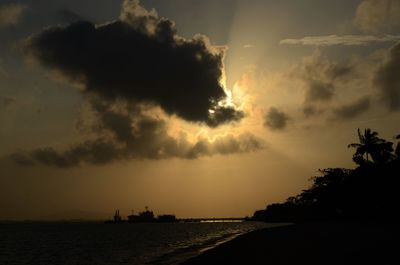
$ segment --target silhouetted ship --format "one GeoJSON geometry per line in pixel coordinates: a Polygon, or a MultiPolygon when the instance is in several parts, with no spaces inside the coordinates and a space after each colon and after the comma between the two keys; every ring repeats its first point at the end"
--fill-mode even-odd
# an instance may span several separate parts
{"type": "Polygon", "coordinates": [[[113,219],[114,220],[107,220],[106,223],[126,223],[124,222],[133,223],[146,223],[144,222],[151,223],[156,223],[177,222],[176,216],[171,214],[159,215],[155,217],[154,213],[147,208],[149,207],[145,207],[145,211],[141,212],[140,211],[137,215],[133,214],[127,216],[127,220],[122,219],[122,218],[118,209],[115,213],[113,219]]]}

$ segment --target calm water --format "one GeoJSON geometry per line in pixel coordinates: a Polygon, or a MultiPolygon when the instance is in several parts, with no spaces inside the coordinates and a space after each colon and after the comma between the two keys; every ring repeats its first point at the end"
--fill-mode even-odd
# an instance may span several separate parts
{"type": "Polygon", "coordinates": [[[273,226],[268,224],[254,222],[228,223],[165,223],[121,224],[85,223],[26,223],[0,224],[0,265],[33,265],[37,264],[44,265],[92,265],[135,264],[177,264],[189,258],[197,255],[201,252],[231,238],[243,233],[262,228],[273,226]]]}

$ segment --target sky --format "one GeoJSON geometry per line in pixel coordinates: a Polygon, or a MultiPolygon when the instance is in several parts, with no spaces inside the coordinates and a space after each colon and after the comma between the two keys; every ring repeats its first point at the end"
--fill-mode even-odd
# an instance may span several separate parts
{"type": "Polygon", "coordinates": [[[318,169],[330,167],[354,167],[351,157],[354,151],[346,147],[350,143],[357,142],[357,129],[370,128],[391,142],[400,132],[400,0],[279,0],[206,0],[202,1],[188,0],[78,0],[0,0],[0,219],[7,220],[108,217],[118,208],[125,215],[143,210],[146,205],[157,214],[175,214],[179,217],[237,217],[249,215],[271,203],[282,201],[308,187],[310,177],[318,175],[318,169]]]}

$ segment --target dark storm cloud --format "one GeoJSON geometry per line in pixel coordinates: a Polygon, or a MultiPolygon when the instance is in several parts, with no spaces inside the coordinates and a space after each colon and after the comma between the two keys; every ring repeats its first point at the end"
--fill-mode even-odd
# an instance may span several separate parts
{"type": "Polygon", "coordinates": [[[385,61],[378,69],[375,75],[374,80],[374,84],[379,90],[381,98],[389,110],[394,111],[400,110],[400,43],[398,43],[390,49],[388,53],[385,61]]]}
{"type": "Polygon", "coordinates": [[[281,130],[285,129],[289,120],[290,119],[288,115],[283,112],[278,110],[277,108],[271,107],[269,111],[266,114],[264,118],[264,126],[265,126],[273,130],[281,130]]]}
{"type": "Polygon", "coordinates": [[[243,113],[231,107],[226,107],[216,104],[226,98],[226,94],[220,83],[223,67],[224,49],[211,47],[206,37],[198,35],[190,39],[185,39],[177,35],[173,21],[159,17],[154,10],[149,12],[139,5],[137,1],[124,1],[122,14],[118,20],[100,25],[85,21],[79,21],[64,27],[53,27],[31,37],[27,44],[27,51],[44,66],[52,70],[57,70],[71,81],[80,83],[84,85],[83,93],[97,95],[110,102],[122,99],[135,104],[151,104],[159,106],[168,114],[177,116],[191,122],[200,122],[212,127],[225,123],[239,120],[243,117],[243,113]]]}
{"type": "Polygon", "coordinates": [[[69,147],[66,151],[60,152],[50,147],[37,149],[27,153],[21,152],[14,154],[10,157],[15,162],[20,165],[29,166],[39,163],[49,166],[60,168],[66,168],[78,166],[85,164],[93,164],[97,165],[110,163],[117,160],[124,160],[136,158],[141,159],[164,159],[174,157],[188,159],[194,159],[203,156],[210,156],[218,154],[225,155],[229,154],[256,151],[263,148],[263,143],[251,134],[245,133],[238,136],[229,135],[217,137],[214,141],[202,138],[193,143],[188,141],[184,135],[176,138],[169,135],[167,129],[167,123],[163,120],[145,116],[137,117],[131,117],[126,114],[121,114],[108,110],[101,113],[101,117],[103,129],[111,134],[112,137],[105,137],[94,140],[89,140],[73,146],[69,147]]]}
{"type": "MultiPolygon", "coordinates": [[[[27,52],[48,69],[56,71],[73,83],[78,83],[90,113],[86,119],[82,116],[79,123],[80,127],[91,133],[91,139],[68,146],[62,152],[51,147],[39,148],[27,152],[20,151],[10,156],[17,164],[26,166],[39,164],[61,168],[75,167],[86,164],[105,164],[120,160],[137,159],[160,159],[175,158],[193,159],[204,156],[221,155],[255,151],[264,147],[263,142],[251,134],[229,135],[218,136],[212,140],[205,138],[189,139],[185,133],[181,132],[176,136],[169,133],[169,124],[163,113],[159,114],[158,107],[168,114],[177,116],[187,121],[206,124],[213,128],[225,123],[239,121],[245,114],[231,106],[225,105],[226,95],[220,83],[223,67],[224,48],[212,47],[205,36],[196,36],[191,39],[185,39],[177,35],[173,21],[159,17],[154,10],[148,11],[139,5],[137,1],[124,1],[121,15],[118,20],[101,25],[96,25],[86,21],[78,21],[65,27],[52,27],[30,37],[26,46],[27,52]]],[[[67,12],[66,16],[75,19],[75,15],[67,12]]]]}
{"type": "Polygon", "coordinates": [[[370,101],[369,97],[363,97],[352,103],[353,104],[344,105],[338,108],[334,109],[333,113],[336,119],[344,120],[351,119],[361,114],[366,111],[370,108],[370,101]]]}
{"type": "Polygon", "coordinates": [[[102,123],[107,125],[106,129],[113,134],[118,141],[123,147],[123,155],[127,158],[136,158],[159,159],[175,157],[190,159],[196,158],[202,156],[211,156],[217,154],[228,154],[254,151],[263,147],[260,140],[249,134],[243,134],[236,137],[231,135],[218,137],[213,141],[201,138],[196,140],[194,143],[188,141],[184,135],[175,138],[169,135],[167,123],[163,120],[144,116],[139,118],[129,117],[123,114],[109,113],[104,113],[103,120],[110,118],[109,116],[114,116],[113,123],[102,123]]]}

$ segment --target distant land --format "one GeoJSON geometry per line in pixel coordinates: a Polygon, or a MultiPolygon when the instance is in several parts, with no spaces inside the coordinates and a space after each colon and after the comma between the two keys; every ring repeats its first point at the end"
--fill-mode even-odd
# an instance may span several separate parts
{"type": "Polygon", "coordinates": [[[44,216],[42,218],[38,218],[39,220],[48,221],[66,221],[79,220],[86,221],[84,220],[91,221],[98,221],[96,220],[102,221],[110,218],[112,214],[99,212],[80,210],[73,210],[69,211],[57,212],[50,215],[44,216]]]}

